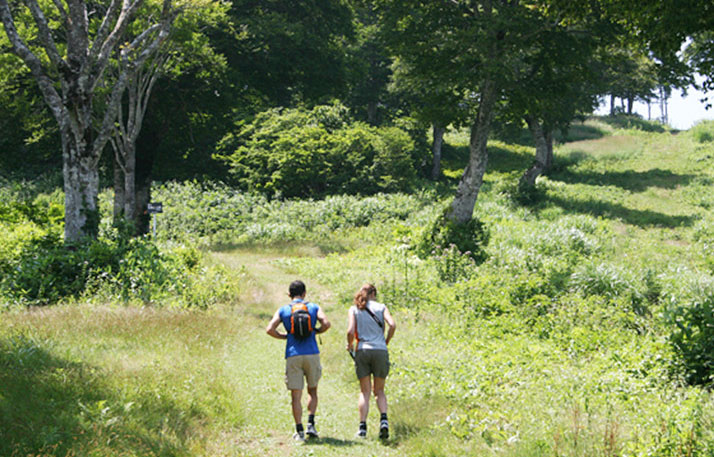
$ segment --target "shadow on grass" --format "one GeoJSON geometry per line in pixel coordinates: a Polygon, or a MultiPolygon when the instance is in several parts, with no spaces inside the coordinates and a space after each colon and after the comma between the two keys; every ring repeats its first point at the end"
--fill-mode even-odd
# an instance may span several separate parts
{"type": "Polygon", "coordinates": [[[347,447],[354,446],[358,443],[352,440],[346,440],[328,437],[324,437],[316,439],[309,439],[305,441],[305,445],[326,445],[338,447],[347,447]]]}
{"type": "Polygon", "coordinates": [[[667,170],[657,169],[657,168],[641,172],[629,170],[620,172],[610,171],[605,172],[583,171],[571,171],[566,168],[556,172],[551,172],[548,176],[552,179],[570,184],[579,183],[606,186],[615,186],[627,190],[635,192],[641,192],[653,187],[667,189],[673,189],[677,187],[690,184],[696,177],[695,175],[685,174],[677,174],[667,170]]]}
{"type": "MultiPolygon", "coordinates": [[[[518,152],[497,146],[489,145],[488,150],[488,163],[487,172],[499,172],[503,173],[521,170],[525,171],[534,159],[534,154],[518,152]]],[[[442,152],[442,168],[451,170],[464,169],[468,162],[470,152],[469,146],[465,145],[455,146],[444,144],[442,152]]]]}
{"type": "MultiPolygon", "coordinates": [[[[556,143],[564,143],[598,139],[606,136],[607,132],[595,125],[591,125],[579,122],[575,122],[565,131],[557,130],[553,132],[553,138],[556,143]]],[[[516,127],[511,126],[504,128],[498,128],[494,130],[494,138],[510,144],[514,144],[524,146],[534,147],[534,143],[531,132],[525,127],[516,127]]]]}
{"type": "Polygon", "coordinates": [[[573,123],[567,131],[563,132],[559,131],[555,132],[554,139],[557,143],[564,143],[581,141],[592,140],[603,138],[606,134],[604,131],[596,126],[582,123],[573,123]]]}
{"type": "Polygon", "coordinates": [[[595,216],[600,216],[611,219],[619,219],[628,224],[644,228],[649,227],[659,227],[668,228],[687,227],[691,226],[697,218],[692,216],[675,216],[663,214],[655,211],[630,209],[622,205],[595,199],[585,199],[581,200],[573,199],[567,199],[549,195],[545,197],[545,202],[555,205],[570,213],[574,213],[587,214],[595,216]]]}
{"type": "Polygon", "coordinates": [[[187,414],[166,401],[153,399],[134,407],[106,385],[106,381],[95,367],[58,357],[33,340],[23,336],[13,336],[0,339],[0,456],[29,455],[134,455],[160,455],[164,456],[185,455],[187,451],[182,444],[183,439],[176,439],[176,435],[186,438],[190,435],[189,424],[184,418],[187,414]],[[170,427],[173,438],[163,436],[170,427]],[[140,418],[130,416],[141,413],[140,418]]]}

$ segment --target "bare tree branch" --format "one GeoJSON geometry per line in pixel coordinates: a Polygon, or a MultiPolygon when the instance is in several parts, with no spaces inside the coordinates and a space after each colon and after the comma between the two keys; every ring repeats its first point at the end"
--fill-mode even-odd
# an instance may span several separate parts
{"type": "Polygon", "coordinates": [[[64,62],[60,56],[46,18],[36,0],[24,0],[30,10],[38,29],[38,34],[41,42],[52,64],[59,68],[63,66],[64,62]]]}
{"type": "Polygon", "coordinates": [[[57,121],[61,122],[63,107],[61,98],[54,86],[40,60],[29,48],[19,35],[15,26],[13,18],[7,0],[0,0],[0,18],[12,47],[12,51],[24,61],[37,81],[44,98],[57,121]]]}
{"type": "Polygon", "coordinates": [[[127,53],[139,49],[143,42],[144,42],[150,38],[150,35],[161,27],[161,24],[155,24],[145,30],[132,41],[129,46],[128,46],[122,51],[127,53]]]}
{"type": "Polygon", "coordinates": [[[122,150],[117,143],[116,137],[110,137],[109,141],[115,154],[115,162],[120,168],[125,175],[126,173],[126,169],[123,164],[124,160],[122,150]]]}
{"type": "MultiPolygon", "coordinates": [[[[99,129],[99,133],[95,139],[92,146],[92,151],[102,151],[113,131],[117,113],[118,107],[121,102],[122,95],[126,87],[128,76],[127,72],[120,72],[118,79],[115,83],[110,97],[99,129]]],[[[101,154],[97,154],[96,159],[97,165],[101,154]]]]}
{"type": "Polygon", "coordinates": [[[109,6],[96,35],[91,48],[88,60],[92,62],[96,60],[101,48],[101,44],[105,41],[109,33],[111,26],[111,24],[118,12],[119,0],[112,0],[109,6]]]}
{"type": "Polygon", "coordinates": [[[64,7],[60,0],[53,0],[54,3],[61,17],[64,24],[66,25],[68,21],[68,17],[67,12],[64,7]]]}
{"type": "Polygon", "coordinates": [[[89,63],[94,66],[93,73],[97,74],[97,80],[100,77],[110,57],[111,53],[124,31],[130,19],[143,2],[143,0],[134,0],[134,3],[127,0],[123,0],[122,8],[118,18],[112,31],[102,43],[96,56],[96,61],[89,63]]]}

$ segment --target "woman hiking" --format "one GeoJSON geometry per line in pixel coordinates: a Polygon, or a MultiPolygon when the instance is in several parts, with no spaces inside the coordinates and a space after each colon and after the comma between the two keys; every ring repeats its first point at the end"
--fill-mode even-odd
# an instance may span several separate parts
{"type": "Polygon", "coordinates": [[[390,365],[387,347],[394,334],[396,327],[394,319],[386,306],[376,301],[377,290],[373,284],[364,284],[354,296],[354,306],[350,307],[348,314],[349,319],[347,335],[347,350],[354,356],[356,373],[360,384],[360,394],[358,403],[360,422],[357,437],[366,438],[367,428],[366,422],[369,409],[370,391],[374,392],[378,409],[381,413],[379,438],[386,440],[389,436],[389,426],[387,416],[387,399],[384,389],[390,365]],[[384,332],[385,322],[389,327],[386,338],[384,332]]]}

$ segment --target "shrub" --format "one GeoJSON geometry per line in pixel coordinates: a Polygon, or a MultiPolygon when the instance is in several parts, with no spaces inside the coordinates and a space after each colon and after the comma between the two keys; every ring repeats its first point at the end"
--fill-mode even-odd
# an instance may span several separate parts
{"type": "Polygon", "coordinates": [[[578,267],[571,277],[570,284],[574,290],[582,292],[587,295],[598,295],[613,298],[623,294],[626,290],[631,289],[630,279],[623,270],[612,265],[593,262],[591,262],[578,267]]]}
{"type": "Polygon", "coordinates": [[[377,128],[349,119],[346,109],[339,105],[314,107],[311,111],[301,109],[274,109],[258,114],[251,123],[239,126],[238,131],[224,137],[219,146],[219,153],[216,157],[227,162],[242,188],[269,196],[300,197],[347,193],[370,194],[405,189],[416,175],[410,154],[414,149],[414,143],[407,133],[395,127],[377,128]]]}
{"type": "Polygon", "coordinates": [[[284,241],[314,239],[341,229],[367,226],[373,223],[406,219],[419,212],[433,200],[432,194],[408,195],[400,193],[378,194],[363,198],[347,195],[329,196],[321,200],[269,200],[264,196],[242,192],[220,183],[170,182],[154,188],[153,196],[164,203],[164,213],[158,216],[157,237],[163,240],[185,240],[206,239],[210,242],[227,243],[284,241]]]}
{"type": "Polygon", "coordinates": [[[457,223],[446,217],[448,207],[424,232],[416,247],[417,253],[420,257],[425,258],[436,254],[441,255],[442,250],[455,248],[462,253],[468,255],[478,264],[486,260],[487,256],[485,249],[489,239],[489,233],[483,223],[475,218],[465,223],[457,223]]]}
{"type": "Polygon", "coordinates": [[[475,270],[475,263],[468,253],[463,253],[453,244],[434,252],[432,260],[440,280],[449,283],[454,283],[458,281],[470,278],[475,270]]]}
{"type": "Polygon", "coordinates": [[[40,305],[51,304],[69,298],[78,297],[87,291],[110,287],[118,299],[127,300],[153,301],[173,292],[181,293],[175,286],[199,266],[201,254],[194,248],[185,247],[164,253],[148,238],[122,238],[93,240],[73,246],[65,246],[59,237],[49,235],[26,244],[23,249],[11,262],[0,282],[0,294],[17,303],[40,305]]]}
{"type": "Polygon", "coordinates": [[[681,301],[672,296],[666,308],[666,322],[670,325],[669,341],[678,357],[678,367],[690,384],[710,385],[714,379],[714,283],[710,280],[696,285],[689,298],[681,301]]]}
{"type": "Polygon", "coordinates": [[[29,221],[21,224],[12,224],[0,223],[0,231],[3,235],[0,239],[0,277],[7,277],[11,272],[11,268],[15,261],[28,246],[39,242],[48,235],[48,231],[29,221]]]}
{"type": "Polygon", "coordinates": [[[714,142],[714,121],[702,121],[694,125],[690,130],[690,134],[697,142],[702,143],[714,142]]]}

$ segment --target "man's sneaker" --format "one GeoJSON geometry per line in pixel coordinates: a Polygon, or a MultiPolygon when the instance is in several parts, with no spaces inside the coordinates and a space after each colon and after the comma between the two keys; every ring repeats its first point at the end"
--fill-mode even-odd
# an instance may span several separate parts
{"type": "Polygon", "coordinates": [[[380,421],[380,427],[379,438],[385,440],[389,438],[389,426],[388,421],[384,419],[380,421]]]}
{"type": "Polygon", "coordinates": [[[306,433],[308,438],[319,438],[319,436],[315,428],[314,424],[308,424],[307,430],[306,433]]]}
{"type": "Polygon", "coordinates": [[[299,431],[301,432],[295,432],[293,436],[294,441],[299,444],[305,442],[305,436],[303,431],[299,431]]]}
{"type": "Polygon", "coordinates": [[[362,439],[366,438],[366,433],[367,433],[366,429],[362,429],[360,428],[357,433],[356,436],[358,438],[362,438],[362,439]]]}

